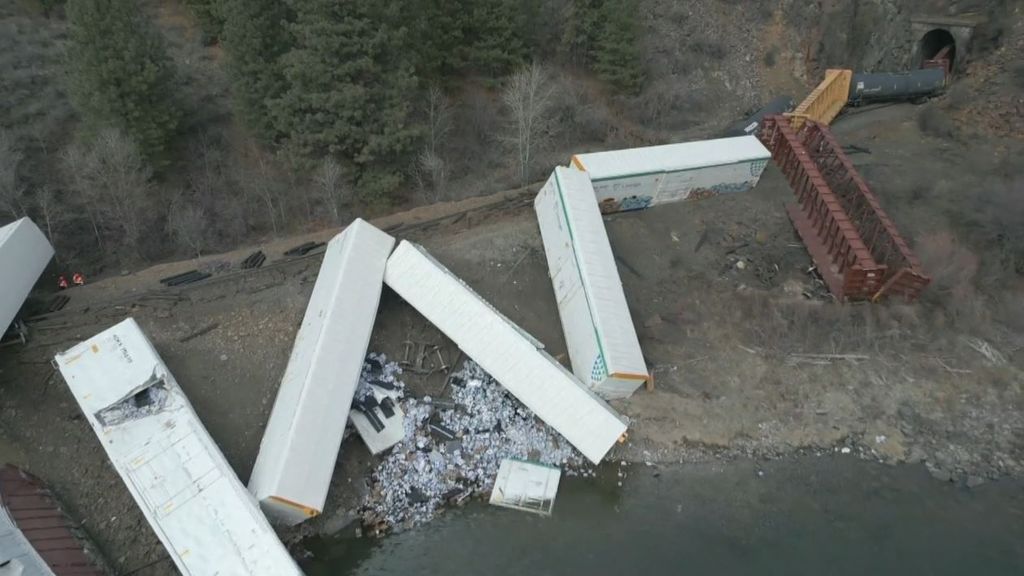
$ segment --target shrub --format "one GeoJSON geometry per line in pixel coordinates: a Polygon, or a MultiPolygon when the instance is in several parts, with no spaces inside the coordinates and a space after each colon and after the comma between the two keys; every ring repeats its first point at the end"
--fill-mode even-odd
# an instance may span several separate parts
{"type": "Polygon", "coordinates": [[[924,107],[918,115],[918,126],[922,132],[931,136],[944,139],[953,139],[955,132],[955,128],[953,123],[946,112],[937,107],[935,104],[929,104],[924,107]]]}

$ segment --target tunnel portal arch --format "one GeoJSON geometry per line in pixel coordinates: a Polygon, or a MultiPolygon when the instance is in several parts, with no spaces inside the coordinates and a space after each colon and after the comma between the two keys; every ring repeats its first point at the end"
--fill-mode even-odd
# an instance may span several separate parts
{"type": "Polygon", "coordinates": [[[951,72],[955,69],[956,61],[956,40],[953,34],[948,30],[944,28],[933,28],[924,34],[919,41],[918,48],[918,53],[920,56],[919,66],[930,60],[934,59],[945,51],[944,57],[949,60],[949,71],[951,72]]]}

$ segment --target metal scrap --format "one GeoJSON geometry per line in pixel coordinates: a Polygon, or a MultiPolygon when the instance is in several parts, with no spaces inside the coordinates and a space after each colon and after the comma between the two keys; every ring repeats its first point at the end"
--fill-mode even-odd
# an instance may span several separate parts
{"type": "MultiPolygon", "coordinates": [[[[507,458],[528,459],[559,467],[569,475],[592,475],[593,471],[586,459],[563,438],[541,421],[478,366],[467,360],[461,368],[451,374],[451,403],[434,400],[428,396],[419,399],[407,397],[399,401],[405,413],[405,436],[383,459],[371,475],[370,489],[360,509],[365,532],[379,534],[393,530],[402,530],[427,522],[445,506],[464,502],[473,496],[484,496],[490,493],[501,461],[507,458]]],[[[384,370],[394,374],[399,370],[397,363],[387,362],[384,370]]]]}
{"type": "Polygon", "coordinates": [[[242,269],[256,269],[261,267],[266,260],[266,257],[262,250],[257,250],[249,255],[242,261],[241,266],[242,269]]]}

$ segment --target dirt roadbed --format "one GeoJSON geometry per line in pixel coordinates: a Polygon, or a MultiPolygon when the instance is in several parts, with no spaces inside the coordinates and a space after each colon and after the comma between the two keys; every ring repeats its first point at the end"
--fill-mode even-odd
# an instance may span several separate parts
{"type": "MultiPolygon", "coordinates": [[[[918,304],[836,305],[808,271],[811,262],[782,209],[793,197],[781,174],[771,165],[755,191],[607,217],[606,222],[627,297],[656,386],[612,405],[631,420],[629,441],[613,450],[608,459],[644,462],[674,462],[738,457],[773,458],[800,453],[849,453],[887,462],[925,462],[937,478],[972,484],[992,478],[1024,475],[1024,397],[1021,390],[1022,334],[997,316],[981,324],[952,319],[949,299],[932,298],[918,304]]],[[[131,315],[144,327],[240,478],[246,481],[321,259],[316,256],[287,260],[279,256],[288,246],[333,235],[326,232],[263,246],[270,258],[262,270],[224,272],[194,286],[161,289],[158,279],[196,266],[195,261],[171,264],[72,290],[69,307],[34,323],[28,346],[0,350],[0,424],[14,459],[50,484],[121,574],[148,565],[143,574],[173,573],[162,551],[49,360],[57,352],[131,315]]],[[[550,353],[566,363],[565,346],[528,191],[472,200],[470,204],[434,206],[377,222],[397,236],[419,242],[501,311],[546,344],[550,353]]],[[[950,225],[943,198],[928,203],[917,196],[922,182],[954,181],[967,190],[1002,161],[1002,143],[974,143],[971,148],[921,135],[911,106],[900,106],[839,122],[835,130],[843,141],[870,150],[853,158],[911,242],[950,225]]],[[[356,437],[345,440],[325,514],[300,530],[283,534],[289,540],[316,531],[334,532],[350,522],[374,460],[356,437]]],[[[435,343],[454,355],[454,346],[391,291],[385,289],[370,349],[400,359],[406,340],[435,343]]],[[[437,394],[444,381],[440,374],[405,376],[413,394],[437,394]]],[[[254,248],[204,259],[199,266],[221,261],[237,264],[254,248]]],[[[1020,285],[1007,285],[1007,294],[992,294],[987,301],[1020,294],[1020,285]]]]}

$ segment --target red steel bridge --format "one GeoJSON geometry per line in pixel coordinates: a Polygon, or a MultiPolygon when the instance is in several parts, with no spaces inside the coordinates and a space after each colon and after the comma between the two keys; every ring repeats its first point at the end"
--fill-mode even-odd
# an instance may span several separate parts
{"type": "Polygon", "coordinates": [[[884,297],[901,297],[909,301],[915,300],[931,280],[921,270],[920,264],[871,190],[856,170],[826,125],[804,118],[797,129],[788,117],[772,116],[765,119],[760,138],[793,188],[798,202],[786,208],[790,217],[828,288],[838,301],[878,300],[884,297]]]}

